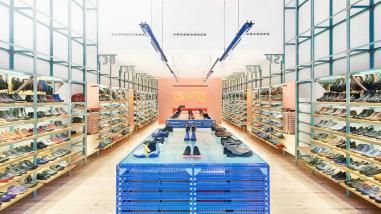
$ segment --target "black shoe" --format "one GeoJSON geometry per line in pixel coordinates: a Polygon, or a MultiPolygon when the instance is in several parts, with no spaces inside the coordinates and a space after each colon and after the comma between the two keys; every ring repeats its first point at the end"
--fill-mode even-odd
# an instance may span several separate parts
{"type": "Polygon", "coordinates": [[[337,174],[333,175],[332,176],[333,179],[338,180],[346,180],[346,173],[344,172],[338,172],[337,174]]]}
{"type": "Polygon", "coordinates": [[[190,157],[191,155],[191,148],[192,147],[188,146],[184,149],[186,150],[183,152],[183,157],[190,157]]]}
{"type": "Polygon", "coordinates": [[[166,125],[164,129],[162,129],[169,132],[173,132],[173,127],[166,125]]]}
{"type": "Polygon", "coordinates": [[[194,146],[193,151],[193,152],[192,156],[195,157],[200,157],[201,155],[200,151],[198,147],[199,146],[194,146]]]}

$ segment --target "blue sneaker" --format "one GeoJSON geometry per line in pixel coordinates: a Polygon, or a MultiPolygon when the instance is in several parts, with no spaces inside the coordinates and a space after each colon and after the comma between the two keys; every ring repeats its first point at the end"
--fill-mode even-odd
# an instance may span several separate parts
{"type": "Polygon", "coordinates": [[[147,145],[142,145],[144,146],[132,154],[138,158],[155,158],[159,156],[160,152],[160,148],[159,144],[161,143],[157,143],[153,141],[147,145]]]}
{"type": "Polygon", "coordinates": [[[189,133],[190,129],[187,125],[186,129],[186,133],[184,139],[184,141],[189,141],[190,139],[189,133]]]}
{"type": "Polygon", "coordinates": [[[196,134],[195,136],[196,127],[194,126],[192,126],[191,131],[192,129],[191,140],[192,141],[196,141],[196,134]]]}

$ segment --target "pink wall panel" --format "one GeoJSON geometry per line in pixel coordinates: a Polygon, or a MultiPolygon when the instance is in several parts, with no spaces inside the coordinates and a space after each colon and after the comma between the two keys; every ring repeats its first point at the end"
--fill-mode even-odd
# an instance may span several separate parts
{"type": "Polygon", "coordinates": [[[208,109],[208,112],[212,118],[216,120],[217,123],[221,123],[222,91],[222,83],[221,78],[212,78],[208,80],[206,84],[203,83],[204,78],[180,78],[178,83],[172,78],[159,78],[159,93],[158,97],[159,101],[159,122],[164,123],[166,119],[172,115],[172,108],[176,108],[180,105],[184,105],[191,108],[203,107],[208,109]]]}
{"type": "Polygon", "coordinates": [[[292,82],[284,83],[283,86],[283,108],[291,110],[295,110],[296,108],[296,82],[294,81],[292,82]]]}

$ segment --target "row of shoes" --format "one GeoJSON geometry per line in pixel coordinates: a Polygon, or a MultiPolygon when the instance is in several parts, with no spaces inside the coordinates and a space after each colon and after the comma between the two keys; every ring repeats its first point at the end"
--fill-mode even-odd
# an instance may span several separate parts
{"type": "Polygon", "coordinates": [[[278,119],[282,119],[283,118],[283,114],[280,112],[276,112],[264,110],[259,110],[255,111],[255,113],[266,116],[271,117],[278,119]]]}
{"type": "MultiPolygon", "coordinates": [[[[64,102],[64,100],[62,100],[58,94],[47,95],[43,95],[39,94],[37,96],[37,103],[51,103],[60,102],[64,102]]],[[[34,102],[34,95],[26,95],[25,101],[28,102],[34,102]]],[[[17,100],[13,101],[16,102],[16,101],[17,100]]]]}
{"type": "MultiPolygon", "coordinates": [[[[356,110],[351,110],[350,113],[350,117],[356,119],[360,119],[372,121],[381,121],[381,113],[380,111],[376,111],[373,109],[364,109],[359,113],[358,114],[356,110]]],[[[314,112],[317,114],[345,117],[346,115],[346,109],[344,108],[327,107],[323,107],[318,110],[314,112]]]]}
{"type": "MultiPolygon", "coordinates": [[[[357,153],[369,158],[374,158],[374,160],[381,161],[381,150],[380,150],[373,148],[368,144],[360,144],[362,143],[357,144],[356,142],[352,141],[350,143],[350,151],[357,153]]],[[[321,133],[314,136],[315,141],[316,140],[321,141],[332,146],[335,146],[339,148],[346,149],[346,140],[333,135],[330,135],[325,133],[321,133]]]]}
{"type": "MultiPolygon", "coordinates": [[[[351,80],[350,85],[351,91],[372,90],[381,90],[381,73],[376,73],[378,74],[367,74],[363,76],[361,75],[351,76],[351,80]]],[[[331,91],[342,92],[346,90],[346,82],[345,78],[339,78],[331,85],[330,86],[331,91]]]]}
{"type": "Polygon", "coordinates": [[[99,143],[98,146],[98,148],[102,149],[104,148],[113,142],[114,141],[110,138],[112,137],[105,137],[107,138],[102,138],[99,143]]]}
{"type": "MultiPolygon", "coordinates": [[[[381,92],[379,91],[365,91],[362,93],[351,93],[350,98],[350,102],[355,102],[374,103],[380,103],[381,101],[381,92]]],[[[325,92],[322,97],[318,98],[317,101],[324,102],[345,102],[346,100],[346,95],[345,93],[335,92],[325,92]]]]}
{"type": "Polygon", "coordinates": [[[325,161],[319,158],[314,157],[309,161],[309,165],[321,171],[326,174],[331,176],[336,175],[335,177],[339,178],[336,172],[337,172],[337,170],[332,164],[325,161]]]}
{"type": "Polygon", "coordinates": [[[6,183],[11,181],[18,176],[20,176],[24,174],[37,168],[38,166],[34,164],[29,160],[22,160],[24,161],[19,161],[21,162],[11,164],[6,167],[3,173],[0,173],[0,183],[6,183]]]}
{"type": "MultiPolygon", "coordinates": [[[[11,88],[10,88],[8,83],[5,78],[1,74],[0,76],[0,90],[8,90],[12,89],[12,91],[18,91],[16,90],[25,91],[33,91],[34,86],[32,77],[23,77],[25,78],[18,77],[12,77],[11,82],[11,88]],[[23,88],[20,90],[21,86],[23,88]]],[[[52,94],[53,90],[53,88],[47,84],[45,80],[38,80],[37,85],[37,91],[45,92],[48,94],[52,94]]]]}
{"type": "Polygon", "coordinates": [[[51,166],[47,169],[41,172],[37,173],[37,180],[47,180],[58,173],[58,172],[63,170],[70,165],[69,164],[67,161],[63,160],[64,161],[61,161],[57,164],[51,166]]]}
{"type": "Polygon", "coordinates": [[[370,163],[365,161],[351,161],[351,162],[348,166],[348,168],[353,169],[351,170],[357,171],[364,175],[368,177],[372,177],[377,180],[381,181],[381,168],[370,163]]]}
{"type": "Polygon", "coordinates": [[[21,195],[26,192],[28,191],[28,189],[32,188],[38,184],[39,183],[35,180],[29,175],[18,184],[20,185],[12,185],[8,187],[6,192],[0,192],[0,201],[1,203],[6,202],[8,202],[15,198],[16,198],[17,195],[21,195]]]}
{"type": "Polygon", "coordinates": [[[121,125],[116,126],[110,129],[109,132],[114,133],[118,132],[128,127],[124,126],[126,125],[121,124],[121,125]]]}
{"type": "Polygon", "coordinates": [[[284,138],[283,132],[273,128],[274,127],[270,126],[259,123],[254,122],[252,125],[254,127],[257,129],[258,129],[266,133],[270,133],[272,135],[276,136],[278,138],[284,138]]]}
{"type": "MultiPolygon", "coordinates": [[[[345,92],[346,90],[346,82],[345,78],[337,78],[335,82],[331,83],[321,83],[325,89],[334,92],[345,92]]],[[[361,84],[364,83],[363,80],[362,76],[352,76],[350,86],[351,91],[359,91],[367,89],[361,84]]]]}
{"type": "MultiPolygon", "coordinates": [[[[23,120],[28,120],[32,118],[34,113],[32,112],[26,112],[25,108],[15,108],[13,109],[0,111],[0,123],[11,122],[23,120]]],[[[68,113],[61,107],[50,110],[38,111],[37,114],[37,118],[45,118],[54,116],[58,116],[63,115],[68,113]]]]}
{"type": "Polygon", "coordinates": [[[345,181],[345,184],[349,187],[354,189],[358,192],[365,196],[365,195],[369,197],[371,199],[378,203],[381,203],[381,192],[380,187],[368,181],[365,181],[359,178],[353,178],[348,181],[345,181]]]}
{"type": "MultiPolygon", "coordinates": [[[[322,102],[345,102],[346,98],[346,97],[345,93],[343,93],[328,91],[330,92],[324,92],[323,96],[317,99],[317,101],[322,102]]],[[[350,99],[352,103],[355,99],[358,99],[354,96],[357,96],[353,93],[351,93],[351,96],[350,99]]]]}
{"type": "Polygon", "coordinates": [[[266,141],[271,143],[276,146],[280,148],[283,148],[284,146],[284,144],[277,139],[272,136],[269,135],[269,134],[262,130],[256,128],[252,128],[251,131],[254,134],[258,137],[266,141]]]}
{"type": "Polygon", "coordinates": [[[240,91],[228,92],[223,94],[223,100],[246,100],[247,98],[246,91],[242,90],[240,91]]]}
{"type": "Polygon", "coordinates": [[[257,117],[253,120],[253,124],[260,123],[266,124],[272,126],[274,126],[280,129],[284,128],[283,127],[283,123],[282,121],[274,120],[270,118],[267,118],[257,117]]]}
{"type": "MultiPolygon", "coordinates": [[[[0,142],[7,142],[15,140],[18,140],[23,138],[32,136],[34,132],[34,129],[32,128],[28,129],[24,128],[21,129],[17,128],[12,131],[4,131],[0,133],[0,142]]],[[[65,125],[63,125],[62,121],[55,121],[54,124],[40,125],[37,129],[38,134],[44,134],[44,133],[53,131],[58,129],[62,129],[65,128],[65,125]]]]}
{"type": "MultiPolygon", "coordinates": [[[[380,168],[365,161],[354,161],[351,157],[350,159],[350,163],[348,167],[365,175],[369,177],[373,177],[376,179],[381,179],[381,168],[380,168]]],[[[321,155],[331,160],[337,164],[345,165],[346,163],[346,156],[344,155],[335,153],[332,149],[324,147],[319,146],[315,146],[315,147],[311,149],[311,152],[320,154],[321,155]]]]}
{"type": "Polygon", "coordinates": [[[26,102],[26,100],[24,99],[19,95],[15,93],[14,94],[0,93],[0,103],[17,103],[15,102],[19,103],[26,102]]]}
{"type": "Polygon", "coordinates": [[[253,153],[243,142],[238,139],[237,139],[232,136],[231,137],[221,138],[220,142],[223,147],[223,154],[224,154],[228,157],[249,157],[253,155],[253,153]]]}
{"type": "Polygon", "coordinates": [[[139,91],[135,91],[134,94],[134,100],[157,100],[157,92],[151,92],[139,91]]]}
{"type": "MultiPolygon", "coordinates": [[[[27,145],[15,147],[2,152],[2,155],[0,155],[0,163],[3,163],[9,160],[9,159],[18,157],[34,152],[33,146],[33,142],[31,142],[29,146],[27,145]]],[[[45,149],[47,147],[54,144],[59,144],[70,140],[70,138],[65,134],[62,133],[48,139],[46,139],[37,142],[37,150],[45,149]]]]}
{"type": "Polygon", "coordinates": [[[5,110],[1,110],[0,113],[0,123],[12,122],[22,120],[27,120],[31,118],[27,113],[26,114],[25,108],[14,108],[16,109],[5,110]]]}
{"type": "Polygon", "coordinates": [[[350,127],[350,131],[351,133],[356,135],[363,136],[376,139],[381,140],[381,130],[377,130],[373,127],[366,127],[363,126],[359,127],[350,127]]]}
{"type": "MultiPolygon", "coordinates": [[[[327,158],[331,160],[337,164],[340,164],[345,165],[346,163],[346,158],[345,156],[341,154],[335,153],[332,149],[320,146],[314,146],[311,150],[312,153],[316,153],[327,158]]],[[[352,159],[351,160],[352,162],[352,159]]]]}
{"type": "Polygon", "coordinates": [[[19,128],[17,128],[11,131],[2,131],[0,134],[0,142],[7,142],[20,139],[27,137],[29,137],[33,135],[33,129],[19,128]]]}
{"type": "Polygon", "coordinates": [[[112,104],[107,104],[102,106],[102,108],[106,109],[110,109],[121,108],[127,107],[125,104],[121,103],[110,103],[112,104]]]}
{"type": "Polygon", "coordinates": [[[39,165],[43,165],[47,163],[62,157],[71,153],[71,151],[66,149],[61,148],[53,152],[49,155],[45,155],[37,158],[37,164],[39,165]]]}
{"type": "Polygon", "coordinates": [[[319,122],[314,125],[317,127],[325,128],[329,129],[342,132],[345,132],[346,128],[346,127],[345,123],[339,122],[335,122],[331,120],[320,120],[319,122]]]}

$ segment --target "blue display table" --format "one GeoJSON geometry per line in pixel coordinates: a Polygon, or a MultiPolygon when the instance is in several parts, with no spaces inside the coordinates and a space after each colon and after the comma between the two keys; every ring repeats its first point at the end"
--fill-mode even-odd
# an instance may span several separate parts
{"type": "Polygon", "coordinates": [[[198,129],[197,134],[197,143],[183,142],[185,130],[174,130],[161,148],[161,152],[159,158],[136,158],[131,154],[142,146],[141,144],[117,165],[117,213],[226,213],[270,213],[269,165],[255,154],[247,158],[240,157],[230,158],[223,155],[223,147],[220,143],[220,139],[215,136],[209,129],[198,129]],[[187,145],[198,145],[203,158],[183,158],[182,154],[187,145]]]}

